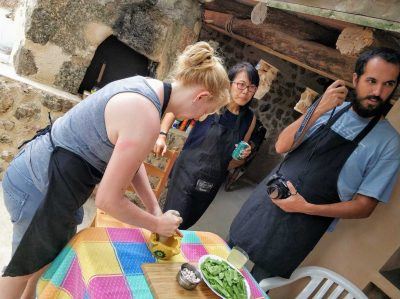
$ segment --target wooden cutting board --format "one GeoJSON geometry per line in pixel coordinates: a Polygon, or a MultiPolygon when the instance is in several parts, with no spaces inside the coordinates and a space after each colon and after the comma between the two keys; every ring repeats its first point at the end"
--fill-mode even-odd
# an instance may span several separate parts
{"type": "Polygon", "coordinates": [[[193,290],[187,290],[180,286],[176,277],[182,263],[152,263],[146,264],[146,263],[141,265],[141,266],[154,298],[159,299],[198,298],[210,299],[219,298],[212,290],[211,291],[203,281],[193,290]]]}

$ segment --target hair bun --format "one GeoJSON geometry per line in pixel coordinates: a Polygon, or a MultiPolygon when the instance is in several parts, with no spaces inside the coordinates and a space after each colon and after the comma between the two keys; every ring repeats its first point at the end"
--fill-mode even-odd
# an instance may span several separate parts
{"type": "Polygon", "coordinates": [[[175,67],[174,71],[172,74],[175,80],[181,81],[184,84],[196,84],[203,85],[212,95],[213,100],[222,105],[226,104],[229,99],[229,93],[230,83],[226,71],[223,66],[221,58],[215,55],[215,50],[207,42],[201,41],[189,46],[188,46],[178,58],[175,67]]]}
{"type": "Polygon", "coordinates": [[[204,68],[212,67],[214,63],[214,50],[208,43],[204,42],[199,42],[195,44],[188,46],[183,53],[182,59],[182,63],[187,66],[196,68],[200,67],[201,68],[206,67],[204,68]]]}

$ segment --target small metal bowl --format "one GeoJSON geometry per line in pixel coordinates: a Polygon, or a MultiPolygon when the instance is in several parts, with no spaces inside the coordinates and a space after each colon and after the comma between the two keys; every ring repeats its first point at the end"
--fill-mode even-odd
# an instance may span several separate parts
{"type": "Polygon", "coordinates": [[[184,288],[188,290],[191,290],[195,288],[202,280],[201,275],[198,269],[194,266],[188,263],[185,263],[181,265],[181,268],[177,274],[177,280],[180,285],[184,288]],[[198,283],[194,283],[186,279],[182,274],[182,270],[185,269],[185,268],[189,270],[194,272],[197,279],[198,277],[199,281],[198,283]]]}

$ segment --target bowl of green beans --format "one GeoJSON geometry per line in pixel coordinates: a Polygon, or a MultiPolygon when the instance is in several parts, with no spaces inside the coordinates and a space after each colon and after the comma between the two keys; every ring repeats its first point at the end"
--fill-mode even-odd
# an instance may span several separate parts
{"type": "Polygon", "coordinates": [[[221,298],[228,299],[250,299],[250,288],[242,273],[226,260],[220,257],[213,255],[204,255],[199,260],[199,268],[202,278],[208,287],[217,295],[221,298]]]}

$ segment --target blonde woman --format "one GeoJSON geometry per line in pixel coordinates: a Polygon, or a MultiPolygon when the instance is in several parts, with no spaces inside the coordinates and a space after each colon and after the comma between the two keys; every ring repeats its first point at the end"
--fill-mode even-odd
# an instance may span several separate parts
{"type": "Polygon", "coordinates": [[[173,84],[166,84],[159,80],[137,76],[112,82],[77,105],[27,144],[12,162],[4,175],[3,186],[5,204],[10,214],[13,225],[13,256],[0,281],[0,293],[2,298],[33,298],[35,285],[43,267],[52,261],[74,234],[76,230],[76,212],[88,198],[95,185],[100,184],[95,199],[97,207],[119,220],[129,224],[141,227],[165,236],[171,236],[182,222],[181,218],[168,211],[163,214],[152,191],[142,162],[152,149],[160,131],[160,118],[163,112],[170,112],[182,118],[199,118],[215,111],[227,103],[229,96],[229,80],[223,65],[207,42],[200,42],[186,48],[177,59],[173,84]],[[124,191],[131,183],[148,211],[142,210],[124,196],[124,191]]]}

